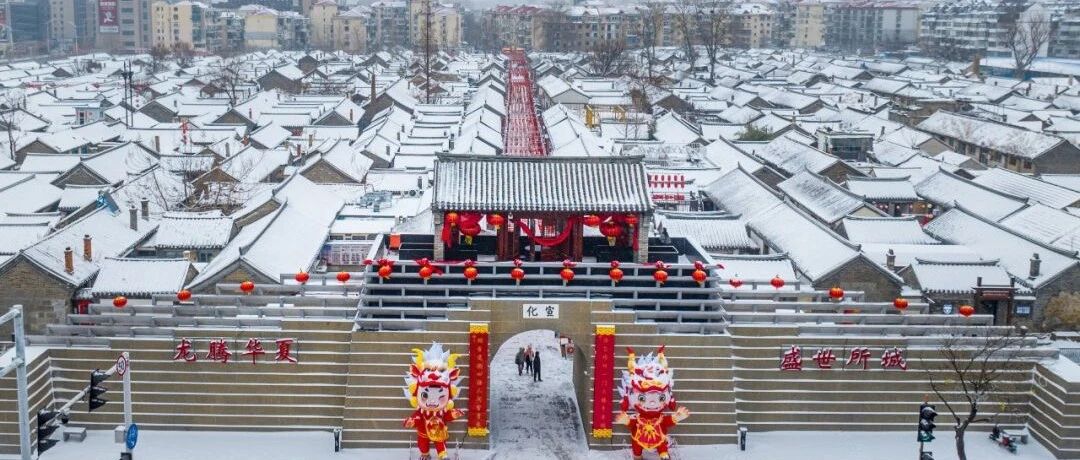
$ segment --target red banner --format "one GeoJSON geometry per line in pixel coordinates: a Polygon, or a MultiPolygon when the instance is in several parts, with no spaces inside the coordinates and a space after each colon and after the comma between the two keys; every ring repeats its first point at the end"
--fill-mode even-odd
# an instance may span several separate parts
{"type": "Polygon", "coordinates": [[[119,33],[118,12],[118,0],[98,0],[98,20],[99,32],[104,33],[119,33]]]}
{"type": "Polygon", "coordinates": [[[592,434],[595,439],[606,439],[612,437],[614,378],[615,325],[597,325],[594,337],[594,362],[592,434]]]}
{"type": "Polygon", "coordinates": [[[469,377],[467,418],[468,422],[468,436],[483,437],[488,436],[488,410],[489,376],[488,360],[489,352],[489,342],[488,323],[471,323],[469,331],[469,377]]]}

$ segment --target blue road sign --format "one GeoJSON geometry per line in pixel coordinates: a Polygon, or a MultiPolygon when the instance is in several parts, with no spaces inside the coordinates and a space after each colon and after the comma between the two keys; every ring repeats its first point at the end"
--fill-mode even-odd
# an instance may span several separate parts
{"type": "Polygon", "coordinates": [[[138,437],[138,427],[134,422],[128,426],[126,433],[125,442],[126,446],[129,450],[134,449],[137,443],[138,437]]]}

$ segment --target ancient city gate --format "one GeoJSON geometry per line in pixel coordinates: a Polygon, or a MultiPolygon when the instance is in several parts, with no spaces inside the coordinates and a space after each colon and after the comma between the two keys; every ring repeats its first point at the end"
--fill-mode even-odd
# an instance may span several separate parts
{"type": "MultiPolygon", "coordinates": [[[[486,435],[491,391],[488,381],[490,374],[487,366],[503,343],[519,333],[537,329],[547,329],[554,330],[573,339],[576,346],[573,355],[574,372],[572,376],[581,420],[588,425],[594,416],[592,407],[587,403],[592,400],[594,381],[591,377],[596,375],[594,341],[598,326],[602,329],[607,338],[601,339],[613,344],[615,326],[610,324],[602,325],[595,324],[595,317],[611,310],[610,303],[605,301],[573,300],[551,301],[544,299],[486,299],[473,301],[471,310],[486,313],[489,318],[487,323],[474,323],[470,324],[469,357],[469,436],[486,435]],[[549,316],[546,311],[549,306],[558,309],[557,318],[549,316]],[[525,318],[527,308],[537,312],[535,317],[525,318]]],[[[610,385],[613,381],[613,347],[600,350],[605,357],[600,360],[606,370],[601,371],[599,375],[606,375],[610,387],[605,390],[611,392],[610,385]]],[[[600,418],[608,421],[609,435],[611,404],[600,418]]]]}

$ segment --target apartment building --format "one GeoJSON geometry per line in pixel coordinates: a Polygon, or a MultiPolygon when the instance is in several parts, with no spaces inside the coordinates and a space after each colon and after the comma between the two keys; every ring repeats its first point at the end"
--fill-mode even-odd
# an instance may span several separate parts
{"type": "Polygon", "coordinates": [[[920,12],[917,5],[907,2],[850,1],[828,4],[824,12],[825,41],[828,47],[851,51],[873,52],[897,49],[916,44],[918,40],[920,12]]]}
{"type": "Polygon", "coordinates": [[[923,12],[920,19],[920,46],[929,53],[942,58],[961,60],[968,60],[976,56],[1009,56],[1010,52],[1007,42],[1007,33],[1021,13],[1029,7],[1028,3],[1020,1],[1001,1],[993,2],[977,0],[951,0],[940,2],[930,7],[923,12]]]}
{"type": "Polygon", "coordinates": [[[409,4],[409,25],[410,41],[415,48],[422,45],[424,35],[430,23],[432,43],[440,49],[449,49],[458,48],[462,41],[462,15],[455,5],[438,2],[434,0],[411,0],[409,4]],[[430,20],[427,18],[430,13],[430,20]]]}
{"type": "Polygon", "coordinates": [[[99,19],[95,43],[97,48],[107,51],[130,53],[146,52],[152,47],[151,20],[151,0],[101,0],[97,2],[96,15],[99,19]]]}
{"type": "Polygon", "coordinates": [[[504,47],[511,46],[539,50],[548,49],[549,44],[545,34],[551,29],[544,24],[551,21],[554,11],[540,7],[527,5],[513,6],[501,5],[484,12],[480,21],[481,33],[481,42],[477,45],[486,50],[496,51],[504,47]]]}
{"type": "Polygon", "coordinates": [[[185,0],[174,3],[159,1],[153,3],[151,21],[153,31],[152,36],[152,47],[160,46],[168,48],[183,45],[189,46],[193,49],[201,51],[208,51],[208,30],[215,17],[209,13],[210,7],[204,3],[185,0]]]}
{"type": "Polygon", "coordinates": [[[796,4],[793,25],[794,32],[791,38],[791,46],[795,48],[815,48],[825,45],[825,4],[818,1],[806,1],[796,4]]]}
{"type": "Polygon", "coordinates": [[[308,32],[309,22],[308,18],[294,11],[279,11],[258,5],[246,5],[240,8],[239,13],[244,19],[244,25],[243,34],[245,47],[251,49],[268,49],[272,48],[289,50],[302,49],[308,45],[308,32]]]}
{"type": "Polygon", "coordinates": [[[732,38],[732,46],[738,48],[759,48],[770,46],[773,35],[773,29],[774,11],[769,5],[757,3],[744,3],[732,6],[732,26],[731,30],[732,38]]]}
{"type": "Polygon", "coordinates": [[[341,50],[352,53],[367,52],[369,43],[368,26],[371,15],[370,9],[363,6],[358,6],[346,11],[342,12],[333,18],[333,49],[341,50]]]}
{"type": "Polygon", "coordinates": [[[368,27],[371,40],[370,45],[375,49],[387,49],[411,46],[411,38],[409,24],[409,6],[405,1],[397,0],[383,0],[371,3],[371,19],[368,27]]]}
{"type": "Polygon", "coordinates": [[[1057,58],[1080,59],[1080,5],[1074,9],[1064,12],[1058,20],[1054,35],[1051,40],[1048,47],[1048,56],[1057,58]]]}

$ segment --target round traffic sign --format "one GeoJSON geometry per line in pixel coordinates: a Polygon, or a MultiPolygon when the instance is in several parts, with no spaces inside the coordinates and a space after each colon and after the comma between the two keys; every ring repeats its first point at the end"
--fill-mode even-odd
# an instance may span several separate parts
{"type": "Polygon", "coordinates": [[[137,443],[138,437],[138,428],[137,424],[133,423],[128,426],[126,431],[125,442],[127,449],[134,449],[137,443]]]}
{"type": "Polygon", "coordinates": [[[128,371],[129,365],[129,361],[124,355],[120,355],[116,362],[116,371],[117,375],[122,376],[128,371]]]}

